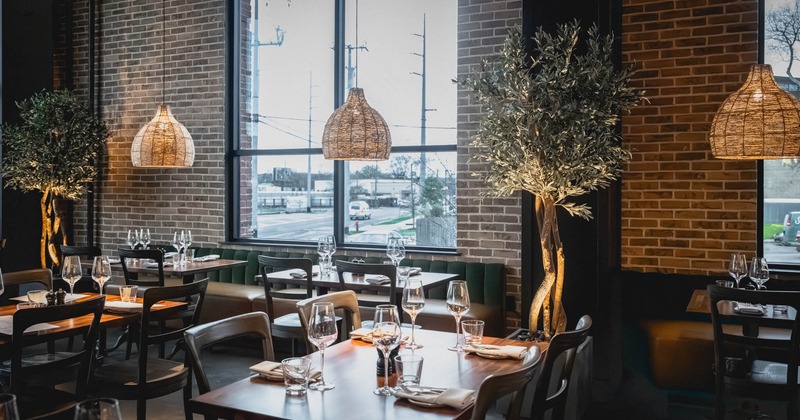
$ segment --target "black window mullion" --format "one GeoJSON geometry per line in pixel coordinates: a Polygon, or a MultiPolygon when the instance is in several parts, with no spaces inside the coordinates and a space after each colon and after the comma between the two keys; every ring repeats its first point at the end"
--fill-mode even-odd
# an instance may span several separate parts
{"type": "MultiPolygon", "coordinates": [[[[345,54],[344,50],[345,40],[345,0],[335,0],[335,9],[334,16],[335,20],[334,29],[334,108],[336,109],[344,103],[345,98],[345,94],[344,90],[345,86],[345,54]]],[[[334,184],[334,218],[333,232],[337,242],[341,244],[344,243],[344,227],[345,229],[344,215],[346,210],[344,196],[346,186],[344,184],[345,177],[343,161],[335,161],[333,178],[334,184]]]]}

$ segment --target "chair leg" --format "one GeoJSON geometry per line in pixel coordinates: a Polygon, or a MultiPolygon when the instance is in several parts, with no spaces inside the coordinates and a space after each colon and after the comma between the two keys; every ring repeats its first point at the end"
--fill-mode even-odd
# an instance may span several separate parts
{"type": "Polygon", "coordinates": [[[137,420],[146,420],[146,398],[140,396],[138,400],[137,398],[137,420]]]}
{"type": "Polygon", "coordinates": [[[188,375],[187,384],[183,389],[184,399],[183,397],[184,402],[184,406],[185,420],[193,420],[193,416],[189,409],[188,403],[192,396],[192,372],[190,367],[188,375]]]}

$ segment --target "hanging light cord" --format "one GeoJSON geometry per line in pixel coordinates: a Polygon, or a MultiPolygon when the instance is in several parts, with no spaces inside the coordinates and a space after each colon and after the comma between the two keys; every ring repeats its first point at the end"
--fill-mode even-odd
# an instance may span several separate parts
{"type": "Polygon", "coordinates": [[[358,87],[359,61],[358,63],[359,49],[360,49],[358,41],[358,26],[359,20],[358,16],[359,8],[359,2],[360,1],[356,0],[355,21],[355,38],[356,48],[355,46],[356,54],[356,58],[355,63],[356,61],[355,83],[355,87],[358,87]]]}
{"type": "Polygon", "coordinates": [[[165,16],[166,0],[162,0],[162,73],[161,77],[162,81],[162,104],[166,104],[165,97],[165,30],[166,32],[165,25],[165,16]]]}

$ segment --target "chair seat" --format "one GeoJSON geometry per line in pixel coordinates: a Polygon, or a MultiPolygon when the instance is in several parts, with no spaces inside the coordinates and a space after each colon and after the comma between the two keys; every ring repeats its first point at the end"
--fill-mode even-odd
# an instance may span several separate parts
{"type": "MultiPolygon", "coordinates": [[[[54,353],[44,353],[25,356],[21,359],[22,367],[25,368],[60,361],[75,355],[73,352],[56,352],[54,353]]],[[[68,380],[74,376],[76,369],[62,370],[55,372],[48,372],[46,378],[37,380],[37,385],[58,384],[68,380]]],[[[7,379],[11,373],[11,360],[5,360],[0,367],[0,376],[7,379]]]]}
{"type": "Polygon", "coordinates": [[[360,293],[358,296],[358,301],[360,306],[375,306],[385,304],[389,304],[393,303],[390,296],[386,295],[372,294],[360,293]]]}
{"type": "MultiPolygon", "coordinates": [[[[100,366],[94,371],[93,378],[94,389],[98,395],[108,395],[120,398],[135,398],[135,394],[138,383],[138,362],[135,358],[121,362],[100,366]]],[[[183,383],[188,377],[188,370],[183,363],[163,359],[151,358],[147,364],[147,392],[156,391],[155,387],[151,387],[151,383],[163,381],[176,386],[176,390],[181,388],[183,383]]],[[[163,389],[170,386],[161,384],[157,387],[162,392],[154,392],[153,395],[164,395],[163,389]]]]}
{"type": "Polygon", "coordinates": [[[52,418],[52,416],[67,417],[71,418],[71,414],[74,410],[75,403],[74,394],[51,387],[33,387],[27,389],[25,393],[21,393],[17,394],[17,404],[20,414],[20,418],[27,419],[52,418]]]}

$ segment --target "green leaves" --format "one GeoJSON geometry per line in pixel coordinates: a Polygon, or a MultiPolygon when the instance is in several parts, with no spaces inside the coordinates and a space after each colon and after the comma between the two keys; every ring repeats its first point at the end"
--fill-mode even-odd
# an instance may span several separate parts
{"type": "Polygon", "coordinates": [[[50,92],[41,92],[24,101],[17,103],[22,121],[19,125],[4,125],[2,129],[5,148],[3,160],[3,174],[9,187],[25,191],[49,191],[58,196],[75,200],[86,192],[86,183],[97,177],[97,165],[109,132],[104,121],[92,113],[74,93],[64,90],[50,92]]]}
{"type": "Polygon", "coordinates": [[[479,151],[473,157],[490,163],[490,170],[480,175],[495,188],[488,194],[500,196],[509,195],[518,190],[528,191],[538,196],[550,198],[573,215],[589,219],[592,212],[587,206],[571,203],[567,199],[604,187],[620,176],[622,165],[630,159],[630,153],[622,148],[616,126],[620,114],[643,101],[643,91],[628,86],[630,72],[615,70],[612,58],[612,36],[602,37],[594,26],[588,30],[586,40],[581,44],[580,22],[574,21],[560,26],[554,36],[539,30],[532,39],[533,53],[527,56],[520,27],[512,28],[497,60],[483,62],[477,74],[459,80],[460,84],[470,90],[484,111],[480,126],[471,144],[479,151]]]}

